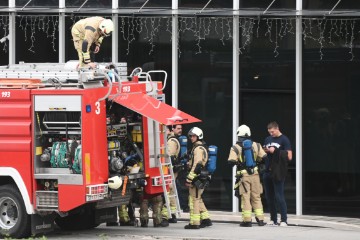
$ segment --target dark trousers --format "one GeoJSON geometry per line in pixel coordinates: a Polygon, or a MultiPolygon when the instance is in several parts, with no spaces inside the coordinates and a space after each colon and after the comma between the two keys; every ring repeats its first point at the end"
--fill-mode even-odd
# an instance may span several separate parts
{"type": "Polygon", "coordinates": [[[287,222],[287,205],[285,200],[284,191],[284,187],[285,179],[281,180],[282,181],[277,181],[273,179],[270,172],[265,172],[263,175],[263,180],[265,192],[266,199],[270,214],[270,219],[275,223],[277,223],[277,210],[276,205],[278,205],[280,211],[281,217],[281,221],[283,222],[287,222]]]}
{"type": "Polygon", "coordinates": [[[187,174],[187,172],[183,170],[182,170],[178,172],[178,176],[176,179],[176,184],[180,206],[182,210],[187,209],[188,209],[188,201],[189,191],[187,187],[185,187],[185,183],[187,174]]]}

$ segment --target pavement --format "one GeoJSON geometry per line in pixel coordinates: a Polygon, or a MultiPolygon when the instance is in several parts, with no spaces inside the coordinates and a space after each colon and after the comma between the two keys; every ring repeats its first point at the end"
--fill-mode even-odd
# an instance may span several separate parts
{"type": "MultiPolygon", "coordinates": [[[[288,214],[288,226],[297,226],[318,227],[331,228],[341,230],[349,230],[360,231],[360,219],[358,218],[334,217],[314,215],[300,215],[288,214]]],[[[237,213],[220,211],[209,211],[211,220],[214,222],[227,223],[225,222],[234,223],[240,223],[242,218],[241,213],[237,213]]],[[[181,213],[179,220],[188,221],[189,217],[189,213],[181,213]]],[[[265,214],[265,222],[268,222],[270,218],[269,214],[265,214]]],[[[254,220],[253,218],[253,224],[255,224],[254,220]]]]}

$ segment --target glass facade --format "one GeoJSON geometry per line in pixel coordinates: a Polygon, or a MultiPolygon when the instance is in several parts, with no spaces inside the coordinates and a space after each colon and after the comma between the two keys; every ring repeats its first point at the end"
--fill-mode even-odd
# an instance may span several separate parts
{"type": "MultiPolygon", "coordinates": [[[[296,213],[296,173],[296,152],[302,150],[303,213],[359,217],[360,195],[360,168],[355,150],[359,148],[360,126],[359,94],[357,90],[360,85],[359,59],[360,23],[358,18],[340,17],[303,17],[301,30],[303,43],[302,80],[302,89],[296,89],[296,75],[295,16],[272,17],[268,15],[262,18],[240,16],[239,21],[240,48],[235,50],[239,55],[239,108],[234,114],[232,110],[233,98],[233,16],[178,16],[178,88],[178,108],[203,120],[197,126],[203,129],[205,141],[219,147],[217,168],[210,186],[203,195],[210,210],[232,210],[232,169],[226,164],[234,130],[232,124],[233,114],[239,115],[239,124],[250,125],[254,141],[262,143],[267,135],[266,124],[271,121],[278,121],[282,132],[289,137],[293,150],[293,159],[289,166],[285,189],[289,213],[296,213]],[[296,149],[296,113],[300,111],[295,104],[297,91],[302,94],[302,149],[296,149]]],[[[119,14],[117,34],[118,40],[118,62],[127,62],[129,74],[136,66],[144,70],[159,69],[167,71],[166,103],[171,104],[172,95],[172,15],[144,15],[128,16],[119,14]]],[[[65,56],[65,61],[78,59],[73,45],[70,29],[75,22],[91,15],[81,12],[65,16],[64,32],[59,32],[59,15],[55,13],[47,14],[28,11],[15,13],[15,62],[58,62],[61,50],[65,56]],[[59,37],[65,38],[65,48],[59,47],[59,37]]],[[[96,56],[96,62],[112,62],[112,37],[105,38],[100,51],[96,56]]],[[[313,0],[303,0],[303,7],[307,10],[330,10],[337,1],[313,0]]],[[[95,14],[110,18],[100,10],[112,8],[112,1],[89,1],[82,8],[100,8],[95,14]]],[[[240,0],[240,8],[265,10],[272,1],[258,1],[240,0]]],[[[0,39],[9,34],[9,12],[0,12],[0,39]]],[[[180,11],[186,8],[201,9],[207,4],[208,0],[197,1],[181,0],[179,4],[180,11]]],[[[9,41],[4,41],[0,46],[0,65],[9,65],[9,41]]],[[[119,8],[140,8],[147,0],[118,0],[119,8]]],[[[269,9],[295,9],[296,1],[278,0],[269,9]]],[[[171,0],[148,1],[145,7],[171,9],[171,0]]],[[[233,8],[233,1],[213,0],[206,8],[233,8]]],[[[360,9],[358,1],[342,0],[335,9],[360,9]]],[[[58,8],[58,1],[34,1],[30,2],[29,6],[58,8]]],[[[66,7],[79,7],[85,2],[66,0],[66,7]]],[[[16,0],[16,7],[23,7],[29,0],[16,0]]],[[[9,1],[0,1],[0,6],[5,10],[9,1]]],[[[185,135],[193,125],[186,125],[183,130],[185,135]]]]}
{"type": "MultiPolygon", "coordinates": [[[[255,1],[251,0],[240,0],[240,8],[255,8],[266,9],[272,2],[273,1],[263,0],[259,0],[255,1]]],[[[296,0],[277,0],[271,5],[271,9],[280,9],[278,8],[294,9],[296,6],[296,0]]]]}
{"type": "MultiPolygon", "coordinates": [[[[181,31],[179,42],[179,82],[178,87],[179,97],[179,108],[201,119],[201,123],[194,125],[200,127],[204,133],[204,139],[208,145],[215,145],[219,148],[217,169],[212,179],[211,186],[205,191],[203,196],[208,207],[212,209],[230,210],[231,198],[233,192],[231,188],[232,184],[231,169],[227,163],[228,152],[232,144],[231,139],[232,130],[231,127],[232,117],[231,113],[232,99],[232,41],[222,34],[227,34],[227,30],[221,31],[215,27],[216,21],[232,24],[232,18],[224,18],[220,19],[212,18],[201,19],[185,18],[180,18],[179,23],[181,31]],[[207,31],[209,32],[204,32],[202,27],[186,30],[193,21],[196,26],[208,26],[207,31]],[[199,41],[199,33],[204,40],[199,41]]],[[[193,125],[185,125],[183,131],[186,135],[193,125]]]]}
{"type": "Polygon", "coordinates": [[[59,0],[33,0],[29,2],[29,0],[17,0],[15,1],[16,7],[24,7],[27,3],[27,7],[45,7],[43,6],[52,7],[58,7],[59,5],[59,0]]]}
{"type": "MultiPolygon", "coordinates": [[[[285,182],[285,196],[287,200],[288,212],[295,213],[296,202],[295,201],[295,191],[296,187],[295,180],[295,104],[295,42],[294,35],[290,27],[295,25],[294,20],[274,19],[265,19],[254,23],[254,28],[258,31],[253,30],[251,36],[242,38],[239,46],[244,46],[241,50],[239,68],[240,90],[239,101],[239,123],[248,125],[251,129],[252,139],[262,144],[268,135],[267,128],[268,123],[274,121],[278,122],[281,132],[289,137],[292,145],[294,159],[289,163],[289,170],[287,178],[285,182]],[[267,35],[269,37],[257,37],[264,36],[268,31],[270,25],[275,31],[275,26],[285,25],[287,23],[289,27],[287,32],[277,31],[277,34],[267,35]],[[251,39],[251,43],[245,44],[247,39],[251,39]]],[[[240,21],[245,27],[253,20],[250,18],[245,18],[240,21]]],[[[240,35],[246,35],[252,32],[242,28],[240,35]]],[[[267,201],[263,200],[265,208],[267,201]]]]}
{"type": "Polygon", "coordinates": [[[147,0],[119,0],[118,5],[119,3],[119,8],[127,7],[128,8],[139,8],[145,4],[144,8],[151,8],[149,7],[158,8],[171,8],[172,1],[170,0],[153,0],[149,1],[146,3],[147,0]]]}
{"type": "Polygon", "coordinates": [[[9,3],[8,4],[8,0],[0,0],[0,6],[6,6],[7,7],[9,3]]]}
{"type": "MultiPolygon", "coordinates": [[[[0,64],[3,65],[4,65],[8,64],[9,54],[9,44],[7,40],[3,42],[0,42],[0,64]]],[[[1,12],[0,15],[0,38],[2,38],[8,35],[9,29],[9,16],[7,15],[1,15],[1,12]]]]}
{"type": "Polygon", "coordinates": [[[65,0],[65,6],[68,7],[79,7],[83,5],[83,8],[95,8],[93,7],[102,8],[111,8],[112,6],[112,0],[88,0],[84,6],[84,1],[72,0],[65,0]]]}
{"type": "Polygon", "coordinates": [[[189,0],[179,0],[179,8],[200,8],[200,9],[204,8],[206,4],[208,4],[206,8],[232,8],[233,6],[233,0],[212,0],[208,5],[209,0],[199,0],[195,1],[189,0]]]}
{"type": "MultiPolygon", "coordinates": [[[[303,9],[325,10],[331,10],[335,5],[338,1],[318,0],[303,0],[303,9]]],[[[342,0],[336,7],[336,9],[360,9],[360,3],[359,1],[347,0],[342,0]]]]}
{"type": "Polygon", "coordinates": [[[58,43],[59,34],[58,27],[58,16],[54,15],[55,16],[24,15],[16,15],[16,61],[33,62],[58,62],[58,50],[59,52],[58,43]]]}
{"type": "Polygon", "coordinates": [[[303,153],[304,171],[304,213],[318,214],[324,212],[330,215],[342,215],[359,217],[360,173],[360,164],[357,160],[357,151],[360,145],[358,140],[360,136],[360,111],[358,104],[360,98],[357,90],[360,85],[360,72],[359,68],[360,60],[360,51],[356,47],[351,50],[345,30],[353,26],[355,34],[360,30],[357,26],[359,20],[336,20],[328,24],[330,29],[342,26],[341,30],[330,39],[327,33],[328,40],[324,41],[322,52],[319,54],[319,47],[310,39],[304,43],[303,64],[303,92],[304,96],[303,103],[303,120],[304,128],[303,139],[304,149],[303,153]],[[348,46],[343,48],[338,46],[348,46]]]}

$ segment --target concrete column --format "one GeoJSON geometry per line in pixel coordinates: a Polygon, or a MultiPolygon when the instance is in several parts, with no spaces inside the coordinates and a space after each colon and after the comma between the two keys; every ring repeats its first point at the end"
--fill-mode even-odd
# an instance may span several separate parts
{"type": "MultiPolygon", "coordinates": [[[[240,88],[239,81],[239,56],[238,52],[240,39],[239,30],[239,17],[234,15],[233,18],[233,83],[232,90],[233,88],[232,96],[233,94],[232,115],[232,139],[234,144],[237,141],[236,130],[239,125],[239,86],[240,88]]],[[[239,199],[232,194],[233,197],[232,202],[232,212],[239,212],[239,199]]],[[[239,10],[239,0],[233,0],[233,10],[239,10]]],[[[236,167],[234,167],[232,173],[232,183],[234,188],[235,177],[236,171],[236,167]]]]}
{"type": "MultiPolygon", "coordinates": [[[[9,33],[8,37],[9,53],[9,64],[15,64],[16,62],[16,21],[15,14],[16,13],[12,12],[10,13],[9,14],[9,33]]],[[[9,8],[15,8],[15,0],[9,0],[9,8]]]]}
{"type": "Polygon", "coordinates": [[[172,18],[172,80],[172,101],[171,105],[176,108],[178,108],[178,37],[179,39],[178,32],[178,17],[177,13],[178,7],[178,0],[172,0],[172,13],[173,11],[172,18]]]}
{"type": "Polygon", "coordinates": [[[302,179],[303,173],[302,142],[303,131],[302,116],[302,53],[302,19],[301,15],[302,5],[302,0],[297,0],[296,5],[297,14],[296,23],[296,149],[296,210],[296,215],[303,215],[303,177],[302,179]]]}

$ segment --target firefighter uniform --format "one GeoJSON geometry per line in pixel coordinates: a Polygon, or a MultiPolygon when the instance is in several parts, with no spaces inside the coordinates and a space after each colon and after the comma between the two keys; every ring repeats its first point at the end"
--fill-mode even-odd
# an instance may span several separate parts
{"type": "Polygon", "coordinates": [[[74,43],[74,46],[78,53],[79,61],[79,67],[82,67],[91,62],[90,52],[90,48],[93,44],[96,46],[100,47],[104,37],[103,37],[99,28],[100,23],[105,19],[101,17],[90,17],[88,18],[82,19],[74,24],[71,31],[74,43]]]}
{"type": "Polygon", "coordinates": [[[118,211],[119,215],[119,220],[120,226],[134,226],[135,222],[134,220],[135,218],[132,204],[131,203],[127,205],[122,205],[120,206],[118,211]]]}
{"type": "MultiPolygon", "coordinates": [[[[242,153],[242,148],[239,144],[235,144],[230,150],[228,161],[231,165],[237,165],[237,184],[234,186],[239,189],[239,194],[241,197],[241,205],[243,222],[239,226],[244,226],[251,227],[251,221],[252,209],[253,209],[259,225],[262,226],[264,225],[264,217],[263,206],[261,200],[261,195],[263,191],[262,185],[260,179],[257,167],[249,169],[245,166],[245,160],[242,153]]],[[[252,147],[254,156],[254,160],[261,161],[266,154],[259,143],[253,142],[252,147]]]]}
{"type": "MultiPolygon", "coordinates": [[[[177,167],[173,165],[177,165],[179,160],[180,147],[180,143],[178,139],[172,131],[168,135],[167,146],[168,154],[170,157],[172,161],[174,173],[174,180],[176,180],[178,173],[176,169],[177,167]]],[[[169,199],[171,212],[176,212],[177,208],[176,203],[176,198],[174,197],[170,197],[169,199]]],[[[167,208],[164,204],[164,206],[162,210],[162,215],[164,219],[168,219],[169,217],[167,209],[167,208]]],[[[172,223],[176,223],[177,222],[176,215],[172,213],[172,218],[168,220],[168,221],[172,223]]],[[[169,188],[170,192],[167,194],[174,195],[175,195],[174,185],[173,187],[172,183],[169,188]]]]}
{"type": "Polygon", "coordinates": [[[139,209],[140,217],[141,227],[148,227],[149,217],[149,209],[148,211],[149,204],[152,204],[152,211],[153,211],[152,215],[154,227],[166,227],[170,224],[167,222],[163,222],[161,212],[163,204],[162,198],[162,194],[158,195],[152,196],[154,195],[148,195],[144,193],[143,194],[140,198],[140,211],[139,209]]]}
{"type": "Polygon", "coordinates": [[[188,165],[190,170],[187,176],[186,180],[187,184],[192,184],[189,188],[189,198],[190,220],[190,224],[184,227],[190,229],[196,229],[200,227],[200,223],[204,221],[204,223],[210,222],[210,216],[206,207],[202,199],[202,194],[205,189],[200,189],[193,185],[193,180],[199,175],[195,173],[195,169],[198,163],[201,163],[204,167],[208,160],[208,155],[207,151],[203,145],[202,141],[196,141],[193,145],[190,156],[188,165]]]}

